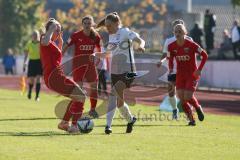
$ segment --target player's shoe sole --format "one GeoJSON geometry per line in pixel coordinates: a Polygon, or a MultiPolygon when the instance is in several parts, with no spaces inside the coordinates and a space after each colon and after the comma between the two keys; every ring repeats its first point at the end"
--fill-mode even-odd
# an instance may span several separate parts
{"type": "Polygon", "coordinates": [[[128,123],[127,126],[126,133],[131,133],[133,128],[134,123],[137,121],[137,118],[133,117],[132,122],[128,123]]]}
{"type": "Polygon", "coordinates": [[[200,107],[196,109],[196,110],[198,117],[199,121],[203,121],[204,119],[204,113],[201,106],[200,107]]]}

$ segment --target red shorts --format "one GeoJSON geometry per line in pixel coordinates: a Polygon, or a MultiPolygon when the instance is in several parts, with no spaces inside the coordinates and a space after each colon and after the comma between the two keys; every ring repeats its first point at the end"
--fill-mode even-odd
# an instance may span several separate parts
{"type": "Polygon", "coordinates": [[[181,76],[177,75],[176,80],[176,89],[180,89],[192,91],[194,92],[197,88],[198,82],[199,79],[197,79],[193,76],[181,76]]]}
{"type": "Polygon", "coordinates": [[[50,75],[44,75],[44,80],[47,87],[52,90],[64,96],[69,97],[72,95],[73,91],[76,87],[80,87],[75,82],[70,79],[67,78],[64,74],[62,70],[55,69],[50,75]]]}
{"type": "Polygon", "coordinates": [[[75,69],[73,69],[73,78],[75,82],[84,82],[82,81],[86,80],[86,82],[97,82],[98,80],[98,76],[96,67],[93,65],[83,65],[75,69]]]}

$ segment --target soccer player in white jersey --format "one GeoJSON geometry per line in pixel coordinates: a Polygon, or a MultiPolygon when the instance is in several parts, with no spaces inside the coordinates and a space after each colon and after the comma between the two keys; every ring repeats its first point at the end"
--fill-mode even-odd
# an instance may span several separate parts
{"type": "MultiPolygon", "coordinates": [[[[179,113],[177,106],[176,89],[175,90],[176,74],[176,63],[174,60],[174,68],[172,74],[169,74],[168,77],[168,89],[169,101],[173,110],[172,119],[178,119],[178,111],[179,113]]],[[[163,54],[161,58],[160,57],[160,62],[157,63],[157,64],[159,68],[166,59],[167,61],[168,53],[168,45],[173,42],[176,41],[176,37],[174,36],[173,36],[166,39],[163,48],[163,54]]],[[[184,21],[180,19],[177,19],[172,22],[172,27],[176,26],[178,24],[183,24],[184,26],[184,21]]],[[[186,38],[192,40],[192,38],[187,36],[186,37],[186,38]]]]}
{"type": "Polygon", "coordinates": [[[121,114],[128,122],[127,126],[126,133],[131,133],[133,126],[137,119],[132,115],[127,104],[124,101],[124,91],[126,88],[130,88],[132,82],[134,78],[129,78],[127,73],[132,73],[136,72],[134,59],[133,48],[129,45],[133,40],[139,44],[138,50],[144,53],[145,47],[145,41],[140,38],[139,34],[132,31],[127,28],[122,27],[120,18],[116,12],[114,12],[107,15],[105,19],[102,20],[98,25],[98,27],[105,26],[109,34],[109,41],[107,49],[104,53],[95,53],[95,57],[112,57],[111,68],[111,77],[112,91],[113,95],[109,97],[109,103],[107,117],[107,125],[105,129],[105,133],[109,135],[112,131],[111,128],[112,120],[114,116],[116,106],[117,106],[121,114]],[[129,53],[129,46],[131,51],[129,53]]]}

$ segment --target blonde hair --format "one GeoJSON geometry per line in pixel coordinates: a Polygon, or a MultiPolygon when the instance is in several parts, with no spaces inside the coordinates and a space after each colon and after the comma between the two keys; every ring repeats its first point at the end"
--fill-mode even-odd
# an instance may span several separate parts
{"type": "Polygon", "coordinates": [[[187,30],[185,26],[186,25],[180,24],[178,24],[174,26],[174,30],[175,32],[176,28],[182,28],[180,29],[184,32],[185,36],[187,34],[187,30]]]}
{"type": "Polygon", "coordinates": [[[114,12],[110,13],[103,19],[97,24],[97,28],[99,28],[103,26],[105,26],[105,21],[108,20],[114,23],[119,23],[119,26],[121,26],[122,22],[121,24],[121,20],[117,12],[114,12]]]}

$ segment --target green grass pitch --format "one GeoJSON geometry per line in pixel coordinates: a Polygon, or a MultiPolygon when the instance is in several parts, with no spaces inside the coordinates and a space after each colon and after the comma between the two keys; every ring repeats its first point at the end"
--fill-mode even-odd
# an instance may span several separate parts
{"type": "MultiPolygon", "coordinates": [[[[125,134],[125,129],[126,122],[117,114],[113,123],[113,134],[109,135],[104,135],[105,115],[99,119],[94,121],[95,125],[94,129],[90,134],[80,135],[70,135],[57,129],[57,125],[59,121],[54,114],[54,106],[64,97],[58,97],[53,94],[42,94],[40,103],[33,100],[27,100],[25,96],[21,96],[19,92],[0,89],[0,160],[13,160],[17,159],[22,160],[35,160],[39,159],[43,160],[58,160],[62,159],[67,160],[77,159],[84,160],[145,160],[222,160],[237,160],[240,156],[240,117],[236,116],[223,116],[207,114],[204,122],[197,121],[197,127],[192,127],[186,126],[186,122],[183,118],[178,121],[167,120],[164,115],[171,116],[171,113],[159,113],[158,107],[140,105],[136,105],[131,107],[132,112],[139,118],[132,134],[125,134]]],[[[89,106],[88,99],[86,105],[89,106]]]]}

